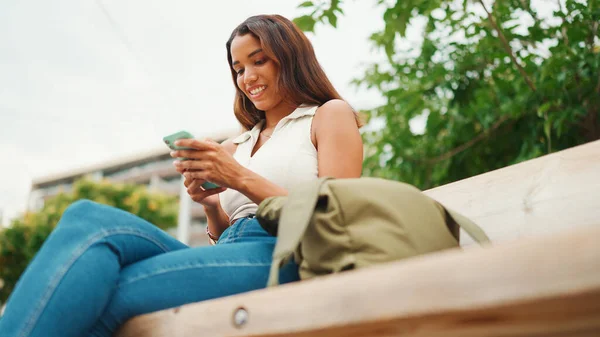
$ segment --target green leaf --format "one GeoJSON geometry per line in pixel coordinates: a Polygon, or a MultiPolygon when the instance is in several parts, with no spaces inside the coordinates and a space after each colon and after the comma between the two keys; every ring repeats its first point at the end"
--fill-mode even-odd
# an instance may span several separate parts
{"type": "Polygon", "coordinates": [[[546,119],[544,122],[544,127],[543,125],[544,131],[544,133],[547,139],[550,139],[551,135],[551,123],[550,119],[546,119]]]}
{"type": "Polygon", "coordinates": [[[537,113],[538,117],[542,117],[550,108],[554,104],[551,102],[547,102],[543,104],[538,108],[537,113]]]}
{"type": "Polygon", "coordinates": [[[336,9],[337,8],[339,8],[340,0],[331,0],[331,3],[330,10],[332,10],[332,11],[336,9]]]}
{"type": "Polygon", "coordinates": [[[308,32],[314,32],[314,27],[316,23],[316,21],[312,16],[308,15],[305,15],[294,19],[293,22],[302,30],[308,32]]]}
{"type": "Polygon", "coordinates": [[[311,1],[306,1],[302,3],[298,6],[298,8],[313,7],[314,7],[314,3],[311,1]]]}
{"type": "Polygon", "coordinates": [[[337,17],[335,13],[332,12],[334,11],[326,11],[324,14],[327,18],[330,24],[335,28],[337,28],[337,17]]]}

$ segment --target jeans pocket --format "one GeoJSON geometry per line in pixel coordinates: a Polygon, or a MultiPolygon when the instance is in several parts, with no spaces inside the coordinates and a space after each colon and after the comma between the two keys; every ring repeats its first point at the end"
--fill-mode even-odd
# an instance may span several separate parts
{"type": "Polygon", "coordinates": [[[244,226],[248,219],[249,218],[242,218],[238,219],[223,232],[219,238],[217,242],[219,244],[236,242],[241,235],[244,226]]]}
{"type": "Polygon", "coordinates": [[[256,218],[252,218],[247,221],[241,229],[238,235],[239,240],[250,241],[271,241],[275,242],[276,238],[272,236],[264,230],[256,218]]]}

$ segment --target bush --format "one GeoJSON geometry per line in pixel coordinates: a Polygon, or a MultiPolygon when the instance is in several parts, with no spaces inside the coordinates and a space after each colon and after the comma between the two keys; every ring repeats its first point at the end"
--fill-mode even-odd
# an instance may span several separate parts
{"type": "Polygon", "coordinates": [[[116,184],[105,181],[98,182],[89,180],[80,180],[74,184],[72,192],[59,194],[47,200],[43,208],[36,212],[28,212],[13,221],[10,227],[0,231],[0,303],[4,303],[14,288],[18,279],[56,225],[65,209],[72,203],[80,199],[87,199],[119,208],[134,214],[154,224],[163,229],[176,226],[178,213],[178,202],[176,197],[155,193],[149,193],[144,186],[129,184],[116,184]]]}

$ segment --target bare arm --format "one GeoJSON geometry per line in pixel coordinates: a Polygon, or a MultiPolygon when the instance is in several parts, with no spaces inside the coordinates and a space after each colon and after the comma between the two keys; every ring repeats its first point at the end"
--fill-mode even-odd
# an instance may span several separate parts
{"type": "Polygon", "coordinates": [[[313,120],[312,134],[312,138],[318,152],[318,173],[319,177],[349,178],[356,178],[360,177],[362,172],[363,152],[363,142],[357,124],[354,112],[350,106],[345,102],[341,100],[331,100],[319,108],[313,120]]]}

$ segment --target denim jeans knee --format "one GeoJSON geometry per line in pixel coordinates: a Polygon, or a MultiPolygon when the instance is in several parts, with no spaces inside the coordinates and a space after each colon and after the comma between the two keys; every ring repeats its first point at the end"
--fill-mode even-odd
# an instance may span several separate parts
{"type": "Polygon", "coordinates": [[[68,228],[72,235],[83,235],[87,236],[91,234],[104,233],[113,229],[123,227],[155,230],[159,228],[144,220],[135,215],[117,208],[85,199],[81,199],[70,205],[64,212],[57,226],[58,231],[68,228]]]}

